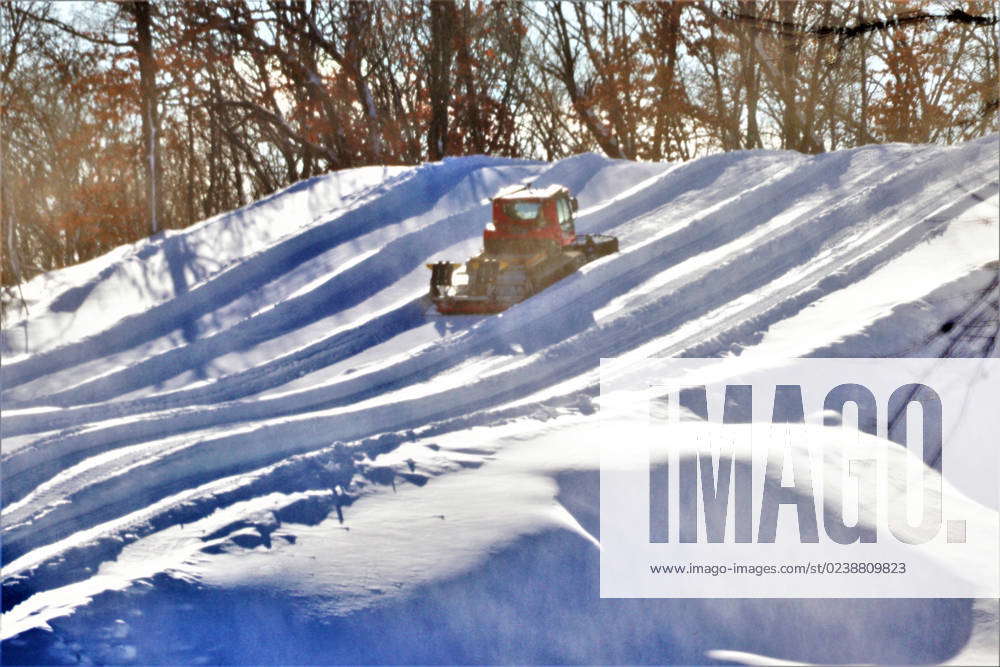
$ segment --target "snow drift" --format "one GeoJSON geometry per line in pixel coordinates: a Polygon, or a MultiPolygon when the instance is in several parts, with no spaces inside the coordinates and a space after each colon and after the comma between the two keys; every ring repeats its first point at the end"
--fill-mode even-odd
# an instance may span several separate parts
{"type": "Polygon", "coordinates": [[[261,202],[37,278],[24,287],[28,313],[2,331],[3,654],[14,662],[678,662],[788,660],[827,662],[996,661],[996,602],[966,600],[601,600],[597,597],[596,450],[594,431],[599,359],[621,355],[708,356],[997,356],[998,137],[954,147],[883,145],[813,156],[773,151],[734,152],[680,164],[638,164],[583,154],[550,164],[472,156],[416,167],[349,170],[301,182],[261,202]],[[499,316],[445,318],[428,307],[426,262],[475,253],[494,192],[515,182],[567,185],[579,198],[578,231],[617,235],[622,248],[499,316]]]}

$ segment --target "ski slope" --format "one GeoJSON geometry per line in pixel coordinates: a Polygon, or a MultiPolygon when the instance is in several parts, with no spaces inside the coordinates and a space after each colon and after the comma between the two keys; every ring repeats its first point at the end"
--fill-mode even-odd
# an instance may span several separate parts
{"type": "Polygon", "coordinates": [[[996,601],[941,600],[775,601],[597,600],[596,419],[599,358],[632,355],[774,358],[805,356],[996,356],[998,244],[998,136],[953,147],[884,144],[814,156],[774,151],[734,152],[676,164],[631,163],[587,154],[547,163],[475,156],[416,166],[348,170],[304,181],[255,204],[36,278],[23,288],[28,310],[13,314],[2,336],[3,651],[27,662],[624,662],[805,660],[819,662],[995,661],[996,601]],[[618,235],[622,251],[592,264],[499,316],[442,317],[428,307],[426,262],[467,257],[478,250],[493,193],[517,182],[567,185],[578,197],[577,232],[618,235]],[[834,639],[846,631],[857,639],[850,647],[834,639]]]}

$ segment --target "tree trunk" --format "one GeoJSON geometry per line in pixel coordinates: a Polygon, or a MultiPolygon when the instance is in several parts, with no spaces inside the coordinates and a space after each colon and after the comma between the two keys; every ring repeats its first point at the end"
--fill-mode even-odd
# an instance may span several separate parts
{"type": "Polygon", "coordinates": [[[466,136],[466,141],[463,147],[463,151],[477,154],[483,154],[487,152],[486,139],[481,118],[482,111],[475,78],[473,58],[470,49],[470,43],[472,39],[472,13],[469,0],[465,0],[461,15],[460,27],[458,34],[457,68],[464,90],[464,98],[462,128],[466,136]]]}
{"type": "MultiPolygon", "coordinates": [[[[780,84],[781,88],[780,93],[782,104],[782,147],[786,149],[801,150],[801,130],[796,105],[796,97],[799,43],[797,38],[790,29],[784,29],[781,35],[781,56],[780,61],[781,75],[780,84]]],[[[779,20],[786,26],[792,25],[794,20],[795,2],[779,2],[779,20]]]]}
{"type": "Polygon", "coordinates": [[[653,160],[671,159],[675,156],[672,150],[669,132],[671,127],[677,126],[685,105],[683,97],[675,84],[677,76],[678,48],[680,33],[680,22],[683,5],[679,3],[662,4],[657,2],[651,7],[654,14],[656,43],[658,52],[665,55],[665,59],[659,59],[656,66],[657,101],[656,106],[657,112],[654,127],[654,136],[651,155],[653,160]]]}
{"type": "Polygon", "coordinates": [[[759,76],[756,51],[753,47],[752,42],[755,38],[753,31],[758,29],[756,24],[757,16],[756,3],[751,0],[740,0],[741,13],[748,17],[741,28],[742,72],[743,82],[746,92],[746,107],[747,119],[745,147],[749,149],[763,148],[757,118],[760,95],[759,86],[759,76]]]}
{"type": "Polygon", "coordinates": [[[591,100],[587,99],[577,83],[575,71],[576,55],[572,48],[568,24],[562,12],[562,8],[560,2],[554,2],[549,5],[550,11],[553,15],[556,34],[555,41],[559,67],[558,75],[564,86],[579,121],[608,156],[614,158],[626,158],[617,140],[593,110],[591,100]]]}
{"type": "MultiPolygon", "coordinates": [[[[867,51],[867,36],[861,34],[860,39],[860,101],[858,134],[855,138],[855,145],[861,146],[870,143],[870,134],[868,130],[869,114],[867,51]]],[[[865,21],[864,3],[859,0],[857,10],[857,25],[863,25],[865,21]]]]}
{"type": "Polygon", "coordinates": [[[154,58],[151,30],[151,8],[148,1],[136,1],[128,5],[135,21],[137,36],[135,47],[138,59],[140,75],[140,90],[142,114],[143,159],[146,183],[147,217],[147,225],[152,235],[161,229],[162,223],[161,216],[163,196],[159,144],[159,123],[156,90],[156,66],[154,58]]]}
{"type": "Polygon", "coordinates": [[[431,114],[427,137],[428,159],[432,161],[440,160],[446,154],[448,141],[448,114],[451,98],[451,69],[454,52],[453,38],[456,21],[456,9],[452,0],[431,0],[430,4],[431,20],[428,88],[430,99],[431,114]]]}

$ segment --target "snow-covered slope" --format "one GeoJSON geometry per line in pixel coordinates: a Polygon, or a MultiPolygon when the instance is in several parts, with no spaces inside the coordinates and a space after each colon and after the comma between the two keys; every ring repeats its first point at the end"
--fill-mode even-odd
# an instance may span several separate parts
{"type": "Polygon", "coordinates": [[[24,288],[29,315],[3,331],[3,650],[18,661],[208,662],[643,662],[759,661],[759,655],[822,662],[921,662],[995,655],[996,604],[964,600],[770,601],[599,600],[597,594],[595,416],[599,359],[627,354],[678,356],[997,356],[998,137],[955,147],[888,145],[810,156],[787,152],[734,152],[682,164],[637,164],[585,154],[549,164],[472,156],[418,167],[352,170],[305,181],[251,206],[35,279],[24,288]],[[515,181],[566,185],[579,196],[578,231],[618,235],[622,249],[499,316],[446,318],[428,311],[426,262],[464,258],[478,249],[491,194],[515,181]],[[850,646],[834,639],[847,631],[857,638],[850,646]]]}

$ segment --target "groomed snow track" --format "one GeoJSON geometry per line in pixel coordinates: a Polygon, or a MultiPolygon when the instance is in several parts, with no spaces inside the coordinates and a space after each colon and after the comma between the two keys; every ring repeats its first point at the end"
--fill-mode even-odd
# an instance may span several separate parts
{"type": "Polygon", "coordinates": [[[128,545],[175,525],[196,521],[228,505],[276,493],[322,495],[327,513],[353,501],[339,495],[353,474],[378,485],[377,456],[422,436],[551,415],[592,412],[600,358],[635,352],[675,356],[782,353],[792,355],[996,354],[995,337],[969,335],[939,344],[938,323],[995,317],[995,252],[980,240],[997,236],[998,138],[993,136],[957,147],[887,145],[816,155],[763,151],[728,153],[681,164],[637,164],[581,154],[552,164],[476,157],[404,169],[334,174],[305,182],[250,207],[123,249],[87,264],[40,277],[25,287],[29,316],[3,330],[3,610],[9,612],[32,596],[85,579],[128,545]],[[476,251],[491,195],[506,184],[566,184],[579,198],[578,231],[617,235],[621,249],[498,316],[448,318],[433,314],[426,299],[426,263],[476,251]],[[905,289],[845,319],[840,330],[815,330],[783,348],[765,349],[769,332],[788,328],[839,295],[865,296],[865,281],[933,246],[944,252],[961,237],[978,251],[945,261],[937,283],[905,289]],[[895,344],[871,342],[880,320],[915,310],[934,313],[895,344]],[[934,289],[945,295],[928,307],[934,289]]]}

